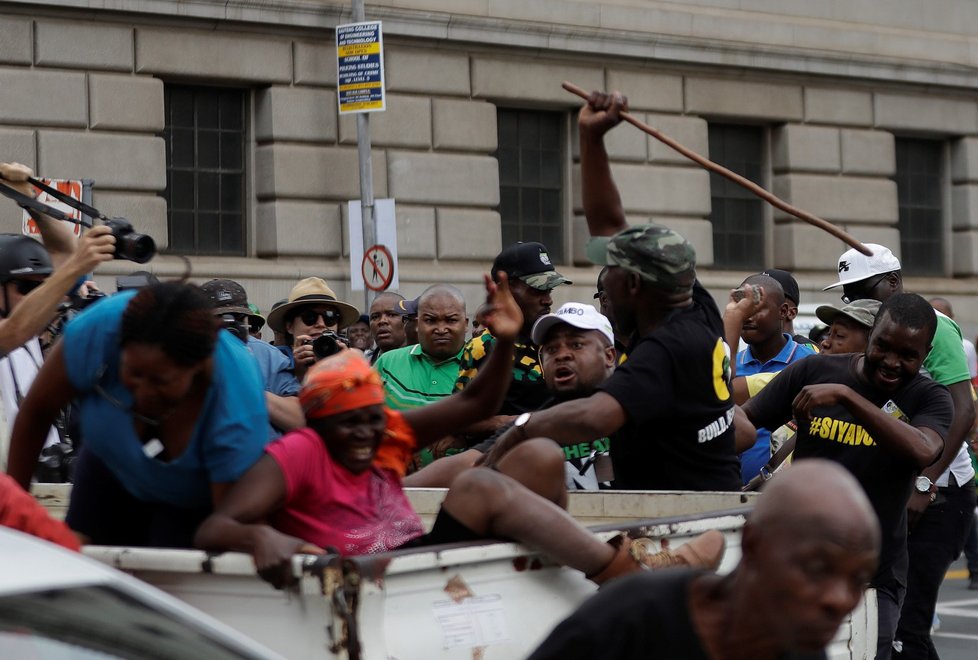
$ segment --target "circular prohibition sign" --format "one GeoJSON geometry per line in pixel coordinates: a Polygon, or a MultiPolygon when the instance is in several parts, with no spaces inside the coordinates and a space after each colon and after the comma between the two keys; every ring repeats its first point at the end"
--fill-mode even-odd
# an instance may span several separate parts
{"type": "Polygon", "coordinates": [[[374,245],[366,250],[363,257],[361,268],[364,284],[369,289],[377,292],[386,290],[393,281],[394,271],[393,257],[387,247],[383,245],[374,245]]]}

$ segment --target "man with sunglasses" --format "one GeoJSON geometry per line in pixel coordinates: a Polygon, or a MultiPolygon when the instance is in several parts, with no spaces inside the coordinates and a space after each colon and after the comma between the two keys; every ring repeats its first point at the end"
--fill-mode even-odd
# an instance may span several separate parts
{"type": "MultiPolygon", "coordinates": [[[[933,380],[947,387],[953,400],[954,416],[942,453],[936,462],[921,471],[908,504],[909,533],[907,542],[909,562],[905,594],[897,594],[902,606],[894,643],[895,657],[918,658],[936,657],[930,633],[939,588],[949,565],[961,552],[975,504],[974,474],[964,441],[976,417],[968,364],[963,349],[960,328],[948,317],[938,312],[936,332],[931,349],[923,363],[923,369],[933,380]]],[[[839,281],[824,289],[843,288],[842,300],[847,303],[863,299],[873,299],[882,302],[904,291],[900,262],[887,247],[876,244],[865,244],[874,253],[870,258],[852,248],[840,256],[838,264],[839,281]]]]}
{"type": "MultiPolygon", "coordinates": [[[[38,213],[34,220],[41,233],[43,244],[29,237],[15,234],[0,234],[0,396],[7,423],[6,427],[0,429],[0,465],[5,465],[7,457],[6,442],[20,406],[43,361],[38,336],[56,316],[58,307],[66,295],[78,285],[80,279],[102,262],[112,260],[115,240],[107,227],[94,227],[76,241],[68,224],[38,213]]],[[[16,163],[0,163],[0,179],[6,185],[28,196],[36,196],[36,191],[26,180],[34,174],[29,167],[16,163]]],[[[51,428],[44,446],[49,446],[60,442],[57,430],[51,428]]]]}
{"type": "Polygon", "coordinates": [[[307,369],[318,360],[313,350],[313,340],[327,332],[335,333],[355,323],[360,318],[360,312],[353,306],[337,299],[335,293],[322,278],[310,277],[298,282],[293,288],[286,302],[274,308],[269,314],[267,321],[273,331],[285,333],[293,361],[295,377],[301,382],[307,369]]]}

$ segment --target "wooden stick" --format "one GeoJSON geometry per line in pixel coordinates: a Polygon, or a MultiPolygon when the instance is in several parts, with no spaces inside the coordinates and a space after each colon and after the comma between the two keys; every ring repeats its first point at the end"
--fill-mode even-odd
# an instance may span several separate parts
{"type": "MultiPolygon", "coordinates": [[[[626,111],[620,113],[621,118],[704,168],[740,185],[758,197],[775,207],[831,234],[867,256],[873,256],[872,251],[851,235],[833,224],[786,202],[755,183],[691,150],[658,130],[638,120],[626,111]]],[[[565,81],[561,86],[566,90],[586,100],[589,95],[584,89],[565,81]]]]}

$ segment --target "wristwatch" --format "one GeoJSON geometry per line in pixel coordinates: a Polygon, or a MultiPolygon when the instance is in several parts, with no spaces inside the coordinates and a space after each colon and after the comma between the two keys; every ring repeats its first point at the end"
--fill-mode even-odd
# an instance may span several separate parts
{"type": "Polygon", "coordinates": [[[521,438],[525,440],[528,436],[526,428],[525,428],[531,417],[531,413],[527,412],[524,412],[517,417],[514,423],[514,426],[520,434],[521,438]]]}
{"type": "Polygon", "coordinates": [[[914,485],[915,489],[918,493],[925,494],[931,492],[933,485],[933,483],[927,476],[921,475],[916,477],[914,485]]]}

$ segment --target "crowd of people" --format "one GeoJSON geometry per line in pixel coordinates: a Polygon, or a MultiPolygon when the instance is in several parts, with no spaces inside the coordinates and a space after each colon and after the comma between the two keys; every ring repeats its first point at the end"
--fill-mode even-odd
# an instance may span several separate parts
{"type": "MultiPolygon", "coordinates": [[[[974,346],[963,339],[947,302],[904,292],[899,260],[885,246],[870,244],[871,257],[850,249],[837,262],[842,301],[817,308],[826,333],[819,342],[793,332],[801,291],[791,273],[773,268],[746,278],[721,309],[697,278],[695,249],[665,225],[628,225],[603,142],[628,104],[620,95],[594,92],[579,114],[582,199],[589,231],[588,258],[601,267],[593,299],[554,306],[552,291],[570,282],[558,272],[541,242],[507,245],[490,265],[481,306],[449,283],[434,284],[413,300],[391,291],[377,295],[364,315],[318,277],[303,278],[264,317],[238,282],[222,278],[201,283],[144,281],[87,305],[42,353],[40,342],[65,296],[75,295],[95,266],[113,257],[114,237],[102,227],[89,230],[76,245],[60,222],[38,216],[44,244],[27,237],[0,235],[0,390],[4,416],[0,429],[6,468],[0,520],[72,548],[81,543],[237,550],[252,553],[259,573],[278,587],[291,580],[290,559],[296,553],[362,554],[479,538],[515,539],[607,586],[555,630],[533,658],[644,657],[642,650],[661,644],[666,657],[817,657],[869,585],[876,589],[879,617],[877,658],[936,658],[930,632],[939,587],[949,564],[970,544],[978,583],[978,541],[974,534],[975,474],[967,443],[975,427],[974,346]],[[709,531],[674,551],[651,552],[641,538],[600,542],[565,512],[568,490],[765,491],[743,534],[743,561],[732,574],[714,575],[724,550],[722,534],[709,531]],[[48,447],[69,446],[73,492],[64,529],[23,497],[48,447]],[[403,492],[404,485],[448,488],[434,527],[427,533],[403,492]]],[[[25,194],[33,194],[24,166],[3,163],[0,178],[25,194]]]]}

